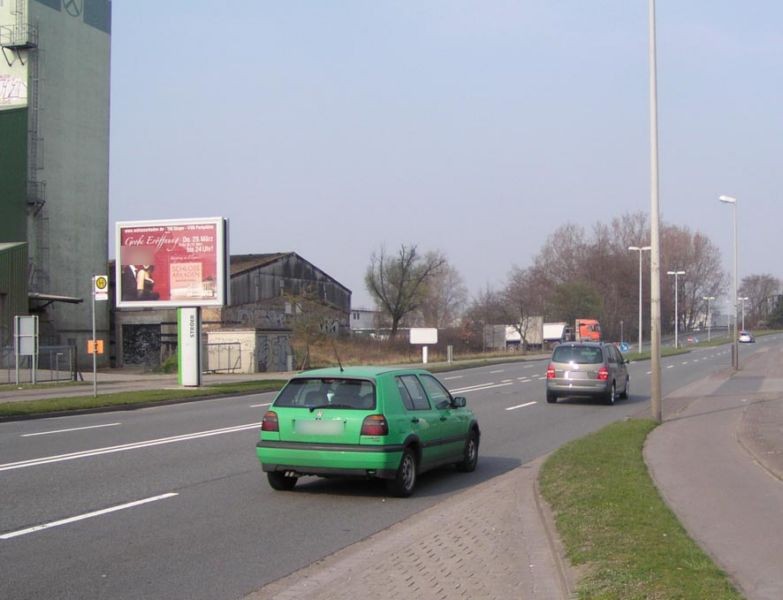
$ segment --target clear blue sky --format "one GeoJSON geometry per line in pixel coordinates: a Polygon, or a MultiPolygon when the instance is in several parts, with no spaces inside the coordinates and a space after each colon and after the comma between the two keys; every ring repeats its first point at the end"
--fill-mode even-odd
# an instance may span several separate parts
{"type": "MultiPolygon", "coordinates": [[[[231,253],[295,251],[353,290],[355,307],[371,305],[362,280],[372,252],[384,244],[389,252],[408,242],[446,254],[474,294],[487,285],[500,287],[512,265],[527,266],[551,232],[567,220],[588,226],[626,212],[649,211],[647,0],[541,0],[293,1],[113,0],[110,223],[120,220],[224,216],[231,220],[231,253]]],[[[727,272],[731,267],[731,210],[716,199],[723,193],[739,197],[740,276],[757,272],[783,277],[781,242],[783,171],[783,1],[658,0],[661,208],[663,220],[704,232],[720,247],[727,272]]]]}

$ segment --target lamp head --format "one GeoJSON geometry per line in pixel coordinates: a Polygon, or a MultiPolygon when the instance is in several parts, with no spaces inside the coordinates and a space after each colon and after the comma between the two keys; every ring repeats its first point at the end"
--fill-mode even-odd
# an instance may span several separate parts
{"type": "Polygon", "coordinates": [[[736,204],[737,200],[735,197],[724,195],[719,196],[719,198],[721,202],[732,204],[736,204]]]}

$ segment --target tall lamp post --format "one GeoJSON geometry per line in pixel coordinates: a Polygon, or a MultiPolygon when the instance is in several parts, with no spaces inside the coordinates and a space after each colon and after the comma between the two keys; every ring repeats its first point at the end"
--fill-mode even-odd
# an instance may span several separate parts
{"type": "Polygon", "coordinates": [[[733,306],[734,320],[732,350],[732,366],[735,370],[739,370],[739,357],[738,353],[739,349],[738,343],[737,320],[738,302],[737,297],[738,293],[737,281],[738,257],[737,247],[738,243],[737,238],[737,219],[736,212],[737,198],[730,196],[722,195],[718,197],[721,202],[732,205],[733,229],[733,291],[730,303],[733,306]]]}
{"type": "Polygon", "coordinates": [[[742,302],[741,303],[741,330],[745,332],[745,302],[749,300],[751,298],[747,297],[741,297],[737,299],[742,302]]]}
{"type": "Polygon", "coordinates": [[[629,246],[628,251],[638,251],[639,255],[639,317],[638,348],[638,352],[642,352],[643,334],[643,310],[642,305],[643,301],[642,288],[642,255],[644,251],[650,251],[652,247],[648,246],[638,247],[640,246],[629,246]]]}
{"type": "Polygon", "coordinates": [[[715,300],[715,297],[711,296],[704,296],[702,300],[706,300],[707,304],[707,323],[708,341],[712,340],[711,339],[711,324],[710,305],[710,301],[715,300]]]}
{"type": "Polygon", "coordinates": [[[678,277],[681,275],[685,275],[685,271],[667,271],[667,275],[673,275],[675,278],[675,340],[675,348],[678,348],[678,335],[679,325],[678,302],[678,277]]]}
{"type": "Polygon", "coordinates": [[[650,385],[652,418],[658,423],[662,423],[662,408],[660,350],[660,219],[659,196],[658,139],[657,77],[656,22],[655,0],[648,0],[648,50],[650,161],[650,278],[651,368],[650,385]]]}

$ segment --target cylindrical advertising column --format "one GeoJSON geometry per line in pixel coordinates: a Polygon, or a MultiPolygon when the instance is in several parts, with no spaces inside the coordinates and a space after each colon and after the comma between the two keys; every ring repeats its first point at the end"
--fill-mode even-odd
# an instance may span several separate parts
{"type": "Polygon", "coordinates": [[[196,387],[201,386],[201,319],[200,308],[178,308],[178,381],[180,385],[196,387]]]}

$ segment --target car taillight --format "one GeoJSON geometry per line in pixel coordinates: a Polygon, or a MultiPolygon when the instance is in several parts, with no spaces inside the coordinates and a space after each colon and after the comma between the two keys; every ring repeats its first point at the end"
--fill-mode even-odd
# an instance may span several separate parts
{"type": "Polygon", "coordinates": [[[279,432],[279,425],[278,418],[277,414],[273,411],[267,411],[264,415],[261,428],[262,431],[279,432]]]}
{"type": "Polygon", "coordinates": [[[601,381],[605,381],[608,380],[609,376],[609,372],[606,366],[601,366],[599,370],[597,375],[597,379],[601,381]]]}
{"type": "Polygon", "coordinates": [[[547,379],[551,379],[555,378],[555,370],[554,366],[551,364],[547,367],[546,376],[547,379]]]}
{"type": "Polygon", "coordinates": [[[388,434],[388,425],[383,415],[368,415],[363,421],[360,434],[364,436],[383,436],[388,434]]]}

